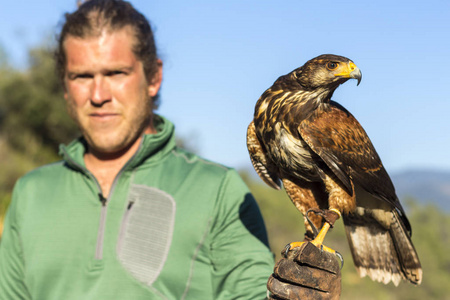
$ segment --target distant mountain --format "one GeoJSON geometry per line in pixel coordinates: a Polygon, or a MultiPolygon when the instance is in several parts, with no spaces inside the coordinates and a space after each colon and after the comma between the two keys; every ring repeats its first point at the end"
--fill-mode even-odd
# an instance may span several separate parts
{"type": "Polygon", "coordinates": [[[440,209],[450,212],[450,172],[430,170],[408,170],[401,172],[392,174],[391,178],[395,186],[398,197],[402,200],[406,197],[411,197],[419,201],[420,203],[425,204],[429,203],[435,205],[440,209]]]}

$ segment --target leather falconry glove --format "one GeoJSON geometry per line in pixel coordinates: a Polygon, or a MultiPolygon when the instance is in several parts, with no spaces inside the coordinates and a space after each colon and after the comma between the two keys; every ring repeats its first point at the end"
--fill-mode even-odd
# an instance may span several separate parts
{"type": "Polygon", "coordinates": [[[269,278],[267,286],[270,293],[269,300],[290,299],[339,299],[341,291],[341,276],[340,265],[335,255],[320,249],[309,242],[305,242],[302,246],[294,248],[286,253],[282,253],[284,257],[279,260],[275,266],[274,272],[269,278]]]}

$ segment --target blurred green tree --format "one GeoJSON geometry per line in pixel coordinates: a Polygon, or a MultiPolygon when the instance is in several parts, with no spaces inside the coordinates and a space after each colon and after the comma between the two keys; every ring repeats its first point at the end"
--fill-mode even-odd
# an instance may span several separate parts
{"type": "Polygon", "coordinates": [[[56,151],[59,143],[69,141],[79,134],[77,128],[72,120],[67,117],[63,95],[64,91],[55,70],[52,50],[43,46],[32,49],[29,53],[30,67],[23,71],[14,70],[8,67],[0,76],[0,133],[12,147],[21,152],[36,155],[30,147],[30,140],[40,148],[45,147],[56,151]]]}

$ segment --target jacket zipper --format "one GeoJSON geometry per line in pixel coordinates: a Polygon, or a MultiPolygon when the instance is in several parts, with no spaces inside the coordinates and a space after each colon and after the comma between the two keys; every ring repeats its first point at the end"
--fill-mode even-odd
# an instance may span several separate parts
{"type": "Polygon", "coordinates": [[[106,204],[108,200],[108,199],[104,197],[102,193],[97,194],[102,205],[101,209],[99,226],[97,236],[96,248],[95,253],[95,258],[96,260],[100,260],[102,259],[103,251],[103,245],[105,228],[106,222],[107,208],[106,204]]]}
{"type": "Polygon", "coordinates": [[[95,255],[95,259],[99,260],[103,259],[103,249],[105,229],[106,225],[107,209],[107,205],[112,195],[119,178],[128,165],[134,158],[137,154],[141,148],[143,143],[143,137],[137,150],[133,155],[121,169],[114,179],[113,183],[111,187],[107,199],[103,195],[102,190],[97,180],[93,174],[86,168],[85,168],[70,158],[65,149],[63,150],[67,158],[70,159],[71,163],[77,167],[85,172],[96,184],[98,191],[98,196],[102,206],[101,208],[100,219],[97,236],[95,255]]]}
{"type": "Polygon", "coordinates": [[[134,204],[135,200],[133,199],[128,202],[128,205],[124,215],[122,221],[120,228],[118,240],[116,250],[117,248],[117,253],[120,254],[122,250],[123,240],[125,235],[126,229],[126,224],[128,224],[128,219],[131,212],[132,207],[134,204]]]}

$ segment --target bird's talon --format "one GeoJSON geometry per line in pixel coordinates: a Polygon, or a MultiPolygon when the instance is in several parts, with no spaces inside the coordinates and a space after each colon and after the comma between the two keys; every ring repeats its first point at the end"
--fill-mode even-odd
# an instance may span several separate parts
{"type": "Polygon", "coordinates": [[[282,253],[286,258],[288,254],[288,252],[289,252],[291,248],[291,244],[287,244],[283,250],[282,253]]]}
{"type": "Polygon", "coordinates": [[[339,252],[335,251],[335,254],[339,259],[341,263],[340,268],[342,270],[344,263],[344,259],[343,257],[339,252]]]}

